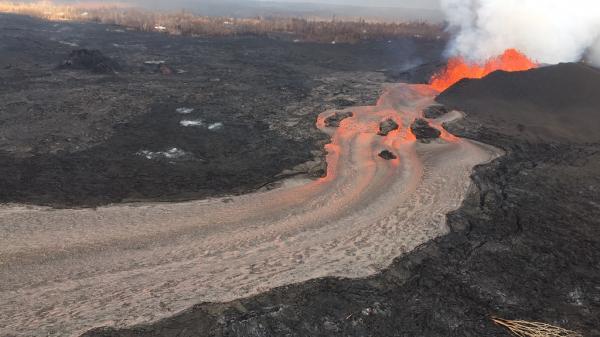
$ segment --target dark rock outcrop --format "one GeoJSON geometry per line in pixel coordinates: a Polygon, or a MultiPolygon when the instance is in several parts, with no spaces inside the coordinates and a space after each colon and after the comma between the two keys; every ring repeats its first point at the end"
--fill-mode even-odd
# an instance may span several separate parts
{"type": "Polygon", "coordinates": [[[579,63],[565,63],[554,66],[543,67],[525,72],[507,72],[497,71],[480,80],[464,79],[449,88],[438,96],[437,101],[449,108],[467,112],[468,117],[478,121],[495,131],[517,137],[524,137],[531,142],[572,142],[587,143],[600,141],[600,69],[579,63]]]}
{"type": "Polygon", "coordinates": [[[390,132],[398,129],[400,127],[399,126],[394,120],[390,118],[385,120],[380,123],[378,135],[385,136],[390,132]]]}
{"type": "Polygon", "coordinates": [[[349,118],[354,116],[353,112],[349,111],[347,112],[337,112],[334,114],[330,116],[325,119],[325,126],[330,127],[339,127],[342,120],[349,118]]]}
{"type": "Polygon", "coordinates": [[[119,64],[115,61],[108,57],[98,50],[79,49],[72,51],[58,68],[65,69],[87,70],[94,73],[103,74],[109,74],[118,71],[120,68],[119,64]]]}
{"type": "Polygon", "coordinates": [[[165,64],[160,64],[159,67],[159,72],[163,75],[173,75],[174,73],[173,69],[167,65],[165,64]]]}
{"type": "Polygon", "coordinates": [[[423,116],[426,118],[431,119],[435,119],[440,117],[447,113],[448,113],[448,111],[444,105],[431,105],[423,110],[423,116]]]}
{"type": "Polygon", "coordinates": [[[425,63],[406,69],[397,69],[389,70],[385,72],[386,78],[391,82],[398,82],[419,83],[426,84],[430,81],[432,74],[438,73],[444,69],[446,65],[444,58],[441,55],[440,58],[434,62],[429,62],[425,63]]]}
{"type": "Polygon", "coordinates": [[[380,157],[386,160],[392,160],[397,158],[397,156],[388,150],[383,150],[377,155],[380,157]]]}
{"type": "Polygon", "coordinates": [[[433,139],[436,139],[440,137],[441,133],[440,131],[430,126],[428,121],[424,119],[419,118],[414,121],[411,126],[411,132],[415,135],[418,140],[425,141],[429,141],[433,139]]]}
{"type": "Polygon", "coordinates": [[[356,102],[348,99],[346,98],[337,98],[332,101],[333,105],[334,103],[336,107],[340,108],[344,108],[352,106],[356,104],[356,102]]]}

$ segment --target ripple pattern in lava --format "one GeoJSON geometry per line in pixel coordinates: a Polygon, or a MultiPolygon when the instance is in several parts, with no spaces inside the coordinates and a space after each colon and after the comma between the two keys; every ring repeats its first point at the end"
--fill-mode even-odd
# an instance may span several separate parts
{"type": "Polygon", "coordinates": [[[327,147],[328,175],[320,180],[289,180],[281,188],[237,197],[166,204],[116,205],[96,209],[66,210],[4,206],[0,210],[0,222],[11,226],[0,226],[0,254],[2,266],[0,277],[0,323],[18,335],[41,336],[52,330],[60,335],[71,335],[99,325],[127,325],[155,320],[186,308],[201,301],[225,301],[254,294],[279,286],[325,276],[361,277],[373,274],[390,264],[393,259],[448,231],[445,222],[446,213],[459,207],[470,185],[469,176],[473,166],[494,159],[500,153],[491,147],[443,134],[444,139],[427,144],[417,142],[409,129],[410,125],[432,101],[437,91],[427,85],[399,85],[389,86],[376,106],[352,108],[353,116],[342,121],[339,128],[326,128],[323,120],[335,111],[323,112],[316,125],[331,136],[332,142],[327,147]],[[389,118],[395,120],[400,127],[386,136],[378,135],[379,122],[389,118]],[[388,161],[377,156],[385,148],[398,158],[388,161]]]}

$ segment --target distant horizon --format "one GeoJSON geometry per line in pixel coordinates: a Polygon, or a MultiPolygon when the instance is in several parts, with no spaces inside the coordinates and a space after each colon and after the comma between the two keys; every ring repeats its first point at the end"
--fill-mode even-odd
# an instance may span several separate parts
{"type": "MultiPolygon", "coordinates": [[[[50,0],[53,2],[67,4],[104,3],[109,4],[114,2],[133,5],[153,10],[188,10],[200,15],[215,16],[249,17],[262,16],[285,16],[311,18],[343,17],[352,19],[359,18],[394,22],[403,21],[420,21],[434,23],[443,23],[444,17],[438,0],[374,0],[367,3],[357,0],[172,0],[167,2],[162,0],[50,0]]],[[[24,2],[35,2],[39,0],[24,0],[24,2]]]]}
{"type": "MultiPolygon", "coordinates": [[[[349,7],[378,8],[400,8],[421,9],[440,10],[440,0],[372,0],[367,3],[361,0],[226,0],[222,1],[210,0],[178,0],[165,2],[164,0],[153,0],[149,1],[145,0],[121,0],[120,2],[133,2],[138,3],[142,2],[161,3],[169,5],[185,2],[190,4],[195,3],[199,5],[210,3],[228,2],[251,3],[258,3],[262,2],[269,3],[277,3],[295,5],[309,4],[314,5],[329,5],[349,7]]],[[[51,0],[51,2],[65,3],[106,2],[110,3],[115,1],[109,0],[51,0]]],[[[24,0],[24,2],[35,2],[39,0],[24,0]]]]}
{"type": "Polygon", "coordinates": [[[387,8],[400,8],[423,9],[441,10],[439,0],[421,0],[423,1],[415,0],[373,0],[366,3],[360,0],[249,0],[247,1],[270,2],[274,2],[289,3],[302,4],[304,3],[330,5],[364,7],[387,8]]]}
{"type": "MultiPolygon", "coordinates": [[[[346,1],[336,0],[227,0],[223,1],[209,0],[175,0],[167,2],[160,0],[125,0],[124,2],[135,4],[139,6],[159,10],[190,10],[199,14],[211,16],[226,16],[241,17],[264,16],[283,16],[320,17],[324,18],[337,16],[339,17],[360,18],[389,21],[422,21],[436,23],[443,22],[443,14],[437,5],[439,0],[427,0],[423,3],[415,0],[396,1],[380,0],[366,4],[355,0],[346,1]]],[[[62,0],[66,2],[75,2],[70,0],[62,0]]]]}

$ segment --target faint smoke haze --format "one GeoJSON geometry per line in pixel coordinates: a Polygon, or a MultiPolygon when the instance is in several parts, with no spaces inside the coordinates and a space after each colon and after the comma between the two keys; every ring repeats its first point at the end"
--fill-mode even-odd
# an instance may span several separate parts
{"type": "Polygon", "coordinates": [[[600,0],[442,0],[441,6],[454,37],[448,49],[449,55],[460,55],[474,61],[481,61],[500,54],[509,47],[518,49],[537,61],[543,63],[576,62],[586,55],[593,64],[600,67],[600,0]]]}
{"type": "MultiPolygon", "coordinates": [[[[118,2],[125,3],[154,10],[178,10],[185,9],[201,15],[218,16],[250,17],[261,16],[286,16],[332,18],[332,17],[347,18],[381,19],[391,21],[414,21],[439,22],[443,21],[443,15],[439,6],[439,0],[372,0],[368,1],[360,0],[169,0],[89,0],[90,2],[101,3],[118,2]]],[[[57,0],[57,2],[68,3],[85,3],[87,0],[57,0]]]]}
{"type": "MultiPolygon", "coordinates": [[[[439,9],[439,0],[372,0],[368,1],[362,0],[303,0],[278,0],[282,3],[307,3],[326,4],[341,5],[365,7],[398,7],[409,8],[432,9],[439,9]]],[[[269,2],[269,0],[258,0],[262,2],[269,2]]]]}

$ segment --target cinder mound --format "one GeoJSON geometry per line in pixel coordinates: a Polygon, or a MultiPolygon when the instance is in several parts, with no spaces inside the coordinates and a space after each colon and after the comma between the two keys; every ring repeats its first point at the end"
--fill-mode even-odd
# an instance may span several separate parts
{"type": "Polygon", "coordinates": [[[411,132],[415,135],[417,139],[423,142],[428,142],[433,139],[436,139],[440,137],[441,133],[440,131],[430,126],[428,121],[422,118],[418,118],[412,123],[411,128],[411,132]]]}
{"type": "Polygon", "coordinates": [[[336,113],[330,116],[325,119],[325,125],[328,127],[339,127],[342,121],[343,120],[347,118],[353,117],[353,112],[336,112],[336,113]]]}
{"type": "Polygon", "coordinates": [[[394,120],[390,118],[385,120],[380,123],[378,135],[383,136],[387,136],[389,132],[396,130],[400,127],[399,126],[394,120]]]}
{"type": "Polygon", "coordinates": [[[94,73],[100,73],[104,74],[109,73],[113,73],[119,70],[120,68],[117,62],[106,56],[98,50],[79,49],[72,51],[59,67],[62,69],[69,69],[88,70],[94,73]]]}
{"type": "Polygon", "coordinates": [[[543,142],[557,142],[570,141],[583,143],[600,141],[600,133],[598,129],[600,122],[600,70],[581,64],[570,63],[550,66],[528,71],[511,73],[498,71],[480,80],[462,80],[439,95],[436,100],[450,108],[461,110],[480,121],[487,128],[507,134],[526,138],[530,141],[543,142]]]}
{"type": "Polygon", "coordinates": [[[383,150],[378,154],[379,156],[380,157],[386,160],[392,160],[397,158],[397,156],[393,154],[393,153],[388,150],[383,150]]]}
{"type": "Polygon", "coordinates": [[[440,117],[448,113],[448,111],[445,106],[437,104],[436,105],[432,105],[428,107],[423,110],[423,116],[426,118],[431,119],[435,119],[440,117]]]}

